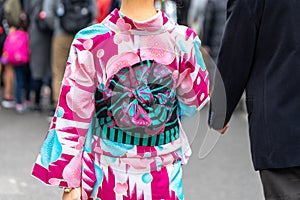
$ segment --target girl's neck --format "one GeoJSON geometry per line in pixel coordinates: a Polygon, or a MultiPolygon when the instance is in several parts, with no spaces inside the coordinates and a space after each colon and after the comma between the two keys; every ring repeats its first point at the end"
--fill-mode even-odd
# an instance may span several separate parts
{"type": "Polygon", "coordinates": [[[143,21],[148,19],[155,15],[157,13],[155,8],[154,5],[154,0],[122,0],[122,2],[120,10],[123,14],[132,19],[138,21],[143,21]]]}

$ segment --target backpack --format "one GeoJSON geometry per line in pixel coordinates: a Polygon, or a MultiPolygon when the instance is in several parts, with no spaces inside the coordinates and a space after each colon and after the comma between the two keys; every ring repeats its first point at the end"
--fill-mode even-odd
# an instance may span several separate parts
{"type": "Polygon", "coordinates": [[[58,6],[56,12],[56,13],[60,20],[60,24],[64,31],[71,34],[75,34],[80,30],[88,26],[92,21],[92,9],[90,4],[90,0],[59,0],[61,1],[58,6]]]}
{"type": "Polygon", "coordinates": [[[40,0],[39,2],[38,0],[36,6],[38,11],[35,16],[34,19],[35,22],[37,27],[40,32],[48,34],[52,34],[53,32],[52,28],[48,25],[45,19],[46,18],[46,14],[44,10],[43,9],[43,4],[44,0],[40,0]]]}
{"type": "Polygon", "coordinates": [[[2,63],[5,64],[9,63],[15,66],[25,64],[29,62],[29,37],[27,32],[22,30],[16,30],[14,31],[9,33],[4,43],[3,51],[1,59],[2,63]]]}

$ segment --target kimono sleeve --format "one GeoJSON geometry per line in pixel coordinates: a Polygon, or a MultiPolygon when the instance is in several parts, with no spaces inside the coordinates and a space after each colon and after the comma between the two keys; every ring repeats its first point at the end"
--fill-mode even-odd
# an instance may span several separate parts
{"type": "Polygon", "coordinates": [[[177,85],[177,92],[179,103],[179,115],[182,117],[189,117],[193,115],[198,111],[206,104],[209,99],[209,79],[208,72],[205,65],[202,55],[200,51],[201,42],[198,36],[196,36],[192,39],[192,35],[188,40],[193,40],[186,44],[190,46],[190,47],[188,52],[184,54],[179,71],[179,79],[177,85]]]}
{"type": "Polygon", "coordinates": [[[39,155],[33,168],[32,175],[47,184],[63,187],[79,187],[81,182],[82,166],[82,159],[84,148],[85,139],[89,129],[95,109],[94,105],[95,77],[95,68],[92,53],[88,50],[84,49],[82,43],[75,39],[72,44],[70,51],[62,84],[59,100],[56,111],[45,139],[42,145],[39,155]]]}

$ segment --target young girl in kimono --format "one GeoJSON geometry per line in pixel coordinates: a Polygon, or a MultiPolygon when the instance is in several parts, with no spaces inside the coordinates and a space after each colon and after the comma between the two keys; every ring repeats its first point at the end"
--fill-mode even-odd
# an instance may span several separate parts
{"type": "Polygon", "coordinates": [[[187,27],[175,24],[161,11],[154,8],[154,0],[123,0],[120,10],[114,10],[99,24],[93,25],[78,32],[72,44],[66,68],[57,109],[46,138],[41,148],[40,154],[34,166],[32,174],[46,184],[58,186],[64,188],[63,200],[79,199],[86,200],[162,200],[184,200],[182,184],[182,165],[186,163],[191,151],[180,123],[180,119],[193,115],[196,111],[201,109],[208,99],[208,75],[200,51],[200,41],[195,32],[187,27]]]}

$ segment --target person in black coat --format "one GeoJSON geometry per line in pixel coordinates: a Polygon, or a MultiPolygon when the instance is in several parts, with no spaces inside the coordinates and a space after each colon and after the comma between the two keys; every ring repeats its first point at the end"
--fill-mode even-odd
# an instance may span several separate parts
{"type": "Polygon", "coordinates": [[[177,20],[178,24],[183,25],[189,26],[188,25],[188,15],[190,7],[191,1],[192,0],[175,0],[175,1],[177,4],[177,20]]]}
{"type": "Polygon", "coordinates": [[[264,0],[229,0],[227,7],[227,20],[217,64],[220,75],[223,81],[216,80],[213,92],[211,96],[211,109],[209,123],[211,127],[217,130],[226,127],[220,132],[224,132],[234,110],[245,88],[246,90],[246,99],[253,164],[255,169],[260,171],[261,178],[266,199],[300,200],[300,194],[300,91],[300,1],[264,0]],[[222,84],[225,88],[226,110],[224,114],[220,105],[225,99],[222,100],[222,84]]]}
{"type": "Polygon", "coordinates": [[[226,10],[227,0],[208,0],[205,10],[204,16],[203,31],[203,37],[202,42],[209,54],[216,63],[216,61],[219,50],[225,24],[226,18],[226,10]]]}
{"type": "Polygon", "coordinates": [[[114,9],[118,8],[116,9],[119,9],[121,5],[121,1],[119,0],[112,0],[111,3],[110,7],[110,11],[111,13],[114,9]]]}

